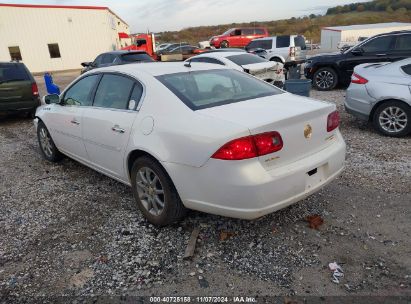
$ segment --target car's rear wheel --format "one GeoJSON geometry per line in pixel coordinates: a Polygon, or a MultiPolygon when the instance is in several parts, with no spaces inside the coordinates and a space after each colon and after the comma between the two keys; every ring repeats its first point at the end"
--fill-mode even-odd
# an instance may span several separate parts
{"type": "Polygon", "coordinates": [[[229,46],[229,42],[225,40],[221,42],[220,47],[223,48],[228,48],[229,46]]]}
{"type": "Polygon", "coordinates": [[[62,159],[63,155],[60,152],[55,145],[53,140],[48,130],[45,125],[42,121],[39,121],[37,131],[38,142],[39,142],[41,152],[44,158],[52,162],[56,162],[62,159]]]}
{"type": "Polygon", "coordinates": [[[173,183],[165,171],[158,162],[147,156],[144,156],[137,159],[132,166],[131,175],[132,187],[135,200],[140,210],[150,223],[160,226],[168,225],[184,217],[186,213],[186,209],[182,203],[173,183]]]}
{"type": "Polygon", "coordinates": [[[325,68],[321,68],[314,73],[313,78],[313,84],[316,89],[320,91],[325,91],[332,90],[337,86],[338,82],[338,76],[334,70],[334,69],[327,67],[323,67],[325,68]]]}
{"type": "Polygon", "coordinates": [[[373,119],[373,123],[376,130],[383,134],[388,136],[399,137],[404,136],[411,132],[411,125],[410,121],[411,117],[411,107],[402,102],[396,101],[390,101],[384,103],[378,107],[374,113],[373,119]]]}

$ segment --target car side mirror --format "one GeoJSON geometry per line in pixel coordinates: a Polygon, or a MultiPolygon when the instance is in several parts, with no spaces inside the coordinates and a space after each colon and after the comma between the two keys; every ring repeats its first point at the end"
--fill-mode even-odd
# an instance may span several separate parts
{"type": "Polygon", "coordinates": [[[94,64],[91,62],[84,62],[80,64],[84,67],[92,66],[94,64]]]}
{"type": "Polygon", "coordinates": [[[359,47],[360,48],[356,48],[351,51],[352,54],[358,56],[358,55],[362,55],[364,52],[364,50],[363,49],[359,47]]]}
{"type": "Polygon", "coordinates": [[[60,99],[59,95],[55,94],[52,94],[44,96],[44,103],[47,104],[58,104],[60,103],[60,99]]]}

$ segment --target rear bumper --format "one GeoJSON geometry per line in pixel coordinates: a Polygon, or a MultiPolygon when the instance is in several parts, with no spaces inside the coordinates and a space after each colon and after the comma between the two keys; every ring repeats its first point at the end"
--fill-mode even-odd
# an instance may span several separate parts
{"type": "Polygon", "coordinates": [[[27,100],[11,102],[0,102],[0,112],[18,112],[31,111],[35,110],[39,105],[40,107],[40,99],[35,99],[37,100],[27,100]]]}
{"type": "Polygon", "coordinates": [[[369,116],[374,105],[376,100],[369,95],[367,90],[366,85],[352,84],[351,83],[346,92],[346,97],[344,105],[347,112],[363,120],[369,121],[369,116]]]}
{"type": "Polygon", "coordinates": [[[267,171],[260,163],[258,159],[231,162],[211,159],[202,168],[196,168],[175,164],[167,163],[163,164],[173,181],[185,206],[191,209],[229,217],[245,219],[254,219],[281,209],[299,201],[319,190],[338,176],[343,169],[345,158],[345,144],[340,133],[336,131],[332,144],[318,152],[295,162],[267,171]],[[311,175],[307,174],[315,172],[311,175]]]}

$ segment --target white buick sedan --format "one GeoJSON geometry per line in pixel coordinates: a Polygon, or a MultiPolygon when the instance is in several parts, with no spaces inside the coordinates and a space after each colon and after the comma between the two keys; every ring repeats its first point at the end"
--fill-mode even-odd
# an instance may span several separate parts
{"type": "Polygon", "coordinates": [[[147,63],[116,66],[94,70],[82,75],[67,87],[60,96],[50,95],[44,97],[45,104],[37,109],[35,122],[39,143],[44,157],[50,161],[58,161],[64,154],[108,176],[132,187],[137,206],[152,224],[166,225],[182,217],[187,208],[235,218],[254,219],[278,210],[298,201],[318,190],[338,176],[343,169],[345,157],[345,143],[338,129],[339,117],[335,105],[290,94],[245,73],[212,64],[196,63],[147,63]]]}

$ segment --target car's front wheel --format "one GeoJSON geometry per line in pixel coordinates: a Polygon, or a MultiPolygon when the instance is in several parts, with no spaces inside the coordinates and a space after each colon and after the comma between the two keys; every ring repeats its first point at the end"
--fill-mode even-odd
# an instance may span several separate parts
{"type": "Polygon", "coordinates": [[[373,119],[373,123],[376,130],[383,134],[388,136],[399,137],[407,135],[411,132],[411,125],[410,121],[411,117],[411,107],[406,104],[402,102],[396,101],[390,101],[384,103],[378,107],[374,113],[373,119]]]}
{"type": "Polygon", "coordinates": [[[313,77],[313,84],[316,89],[320,91],[327,91],[332,90],[337,86],[338,82],[338,76],[334,70],[334,69],[327,67],[326,67],[318,69],[314,74],[313,77]]]}
{"type": "Polygon", "coordinates": [[[221,42],[220,47],[223,48],[228,48],[229,46],[229,42],[225,40],[221,42]]]}
{"type": "Polygon", "coordinates": [[[150,223],[160,226],[168,225],[182,218],[186,213],[186,209],[182,203],[173,183],[165,171],[158,162],[147,156],[144,156],[137,159],[132,166],[131,175],[132,188],[135,200],[138,207],[150,223]]]}
{"type": "Polygon", "coordinates": [[[56,162],[62,159],[62,155],[55,145],[53,140],[47,128],[43,122],[39,120],[37,131],[38,142],[39,142],[41,152],[45,159],[52,162],[56,162]]]}

